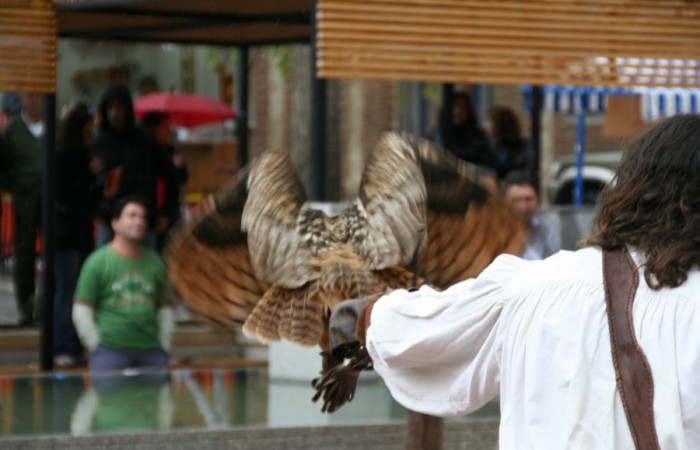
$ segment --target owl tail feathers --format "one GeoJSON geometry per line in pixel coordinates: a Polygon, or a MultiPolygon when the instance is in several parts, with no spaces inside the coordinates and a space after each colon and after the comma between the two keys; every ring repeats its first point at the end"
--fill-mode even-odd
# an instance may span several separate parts
{"type": "Polygon", "coordinates": [[[343,300],[350,298],[362,298],[374,294],[385,291],[386,285],[374,272],[367,269],[362,265],[357,264],[353,261],[341,260],[332,260],[322,266],[319,282],[319,288],[327,305],[330,310],[343,300]]]}
{"type": "Polygon", "coordinates": [[[319,295],[314,282],[297,289],[288,289],[275,285],[267,290],[243,325],[243,333],[249,337],[255,338],[265,343],[272,341],[283,339],[302,346],[313,346],[319,344],[323,333],[324,319],[326,308],[319,295]]]}

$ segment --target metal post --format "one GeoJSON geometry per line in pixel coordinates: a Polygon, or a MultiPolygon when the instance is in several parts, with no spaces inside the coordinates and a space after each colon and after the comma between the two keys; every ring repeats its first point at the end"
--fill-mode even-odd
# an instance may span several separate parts
{"type": "Polygon", "coordinates": [[[326,103],[327,99],[326,92],[327,87],[326,80],[319,78],[316,65],[317,57],[317,28],[316,17],[318,0],[312,0],[311,29],[311,62],[312,66],[311,73],[311,115],[310,126],[311,146],[309,162],[311,167],[310,176],[310,199],[316,201],[324,201],[326,196],[326,157],[325,153],[326,133],[326,103]]]}
{"type": "Polygon", "coordinates": [[[444,421],[442,418],[431,416],[409,410],[408,412],[406,450],[441,450],[443,445],[444,421]]]}
{"type": "Polygon", "coordinates": [[[41,331],[40,366],[42,371],[49,371],[53,369],[53,334],[54,310],[53,306],[54,292],[54,256],[55,242],[54,233],[55,177],[55,137],[56,123],[55,119],[56,99],[54,94],[46,94],[44,98],[44,128],[43,147],[44,155],[42,193],[42,214],[43,258],[44,264],[43,283],[42,306],[43,310],[41,331]]]}
{"type": "Polygon", "coordinates": [[[249,95],[249,46],[240,46],[239,49],[238,73],[239,87],[238,101],[239,105],[237,118],[238,156],[238,161],[239,169],[248,163],[249,153],[249,143],[248,139],[249,135],[248,123],[249,95]]]}
{"type": "Polygon", "coordinates": [[[427,126],[428,121],[427,114],[427,100],[425,94],[426,82],[419,82],[419,98],[418,113],[419,117],[418,126],[418,135],[421,137],[426,137],[428,133],[427,126]]]}
{"type": "Polygon", "coordinates": [[[576,155],[576,176],[574,184],[574,206],[579,207],[583,205],[583,166],[585,142],[585,130],[586,116],[584,108],[580,107],[577,116],[577,127],[575,151],[576,155]]]}
{"type": "Polygon", "coordinates": [[[542,86],[532,86],[531,89],[531,141],[534,159],[532,165],[533,175],[536,186],[540,186],[540,174],[541,170],[540,166],[541,156],[541,135],[542,121],[543,99],[542,86]]]}

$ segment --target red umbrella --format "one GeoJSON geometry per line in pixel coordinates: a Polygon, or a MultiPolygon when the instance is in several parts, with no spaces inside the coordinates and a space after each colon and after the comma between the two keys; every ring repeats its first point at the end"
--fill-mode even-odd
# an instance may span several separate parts
{"type": "Polygon", "coordinates": [[[234,110],[225,104],[210,98],[191,94],[169,93],[153,93],[135,99],[134,106],[136,117],[140,118],[149,113],[159,113],[166,114],[170,123],[185,127],[193,127],[210,123],[220,122],[224,120],[234,118],[236,115],[234,110]]]}

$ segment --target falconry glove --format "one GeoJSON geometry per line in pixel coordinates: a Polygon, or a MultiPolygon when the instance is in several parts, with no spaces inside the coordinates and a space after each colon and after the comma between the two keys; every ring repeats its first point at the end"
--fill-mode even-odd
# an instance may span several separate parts
{"type": "Polygon", "coordinates": [[[331,413],[353,399],[360,371],[372,369],[372,362],[365,347],[366,331],[370,324],[371,312],[375,303],[384,294],[379,294],[367,298],[346,300],[342,302],[332,310],[329,322],[330,358],[337,364],[326,370],[321,371],[321,377],[313,380],[311,385],[318,391],[313,398],[314,402],[323,397],[322,411],[331,413]]]}

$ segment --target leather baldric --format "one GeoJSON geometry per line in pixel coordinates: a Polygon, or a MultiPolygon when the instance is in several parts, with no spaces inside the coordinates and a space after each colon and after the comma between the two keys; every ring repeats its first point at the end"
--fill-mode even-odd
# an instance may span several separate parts
{"type": "Polygon", "coordinates": [[[634,262],[626,250],[606,251],[603,254],[604,285],[612,351],[612,357],[616,375],[616,383],[635,445],[636,450],[656,450],[660,449],[656,432],[653,413],[653,402],[654,394],[652,374],[646,356],[635,338],[632,308],[639,281],[638,271],[634,262]]]}

